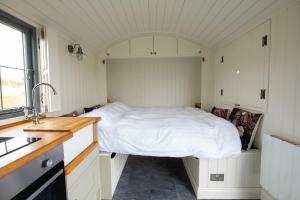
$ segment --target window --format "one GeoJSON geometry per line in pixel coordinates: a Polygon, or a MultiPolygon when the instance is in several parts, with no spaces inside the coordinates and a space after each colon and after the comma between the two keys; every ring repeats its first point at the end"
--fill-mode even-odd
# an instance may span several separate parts
{"type": "Polygon", "coordinates": [[[32,105],[31,90],[36,80],[37,82],[37,74],[36,47],[36,29],[32,26],[0,10],[0,119],[8,118],[23,115],[23,107],[31,107],[32,105]]]}

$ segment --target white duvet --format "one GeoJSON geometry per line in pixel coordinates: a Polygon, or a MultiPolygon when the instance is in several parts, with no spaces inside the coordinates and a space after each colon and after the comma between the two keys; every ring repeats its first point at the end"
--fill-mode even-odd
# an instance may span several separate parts
{"type": "Polygon", "coordinates": [[[241,152],[241,144],[238,132],[235,126],[229,122],[223,119],[201,110],[189,107],[181,108],[132,108],[121,103],[112,103],[81,116],[102,117],[102,121],[98,123],[98,137],[101,151],[113,152],[125,154],[166,157],[180,157],[191,156],[201,158],[216,158],[237,157],[241,152]]]}

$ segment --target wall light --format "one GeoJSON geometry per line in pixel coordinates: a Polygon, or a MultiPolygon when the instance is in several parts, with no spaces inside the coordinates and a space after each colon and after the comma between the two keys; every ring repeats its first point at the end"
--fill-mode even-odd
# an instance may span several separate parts
{"type": "Polygon", "coordinates": [[[70,54],[74,54],[78,60],[82,60],[83,59],[83,55],[85,55],[85,53],[83,53],[82,46],[81,48],[80,44],[74,44],[72,45],[68,45],[68,50],[70,54]]]}

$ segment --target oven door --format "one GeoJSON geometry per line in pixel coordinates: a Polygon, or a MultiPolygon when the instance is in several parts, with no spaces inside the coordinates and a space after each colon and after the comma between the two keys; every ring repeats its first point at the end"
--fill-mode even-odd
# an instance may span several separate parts
{"type": "Polygon", "coordinates": [[[14,197],[13,200],[26,200],[24,199],[31,200],[67,200],[66,193],[66,188],[64,170],[64,163],[60,162],[50,170],[46,173],[44,174],[26,188],[14,197]]]}

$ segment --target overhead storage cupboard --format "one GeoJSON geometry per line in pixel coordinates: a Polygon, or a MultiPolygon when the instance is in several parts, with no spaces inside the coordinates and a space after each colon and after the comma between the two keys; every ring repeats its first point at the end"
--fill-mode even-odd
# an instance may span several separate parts
{"type": "Polygon", "coordinates": [[[199,45],[183,39],[179,39],[175,37],[168,36],[162,35],[144,35],[146,36],[137,37],[129,40],[123,41],[114,45],[107,49],[106,54],[106,58],[112,59],[115,58],[126,58],[133,57],[131,58],[148,57],[166,57],[189,56],[201,56],[202,49],[199,45]]]}
{"type": "Polygon", "coordinates": [[[218,104],[230,106],[239,106],[264,112],[266,111],[268,92],[269,61],[269,51],[270,25],[270,21],[267,21],[253,29],[237,40],[218,50],[215,55],[215,98],[218,104]]]}

